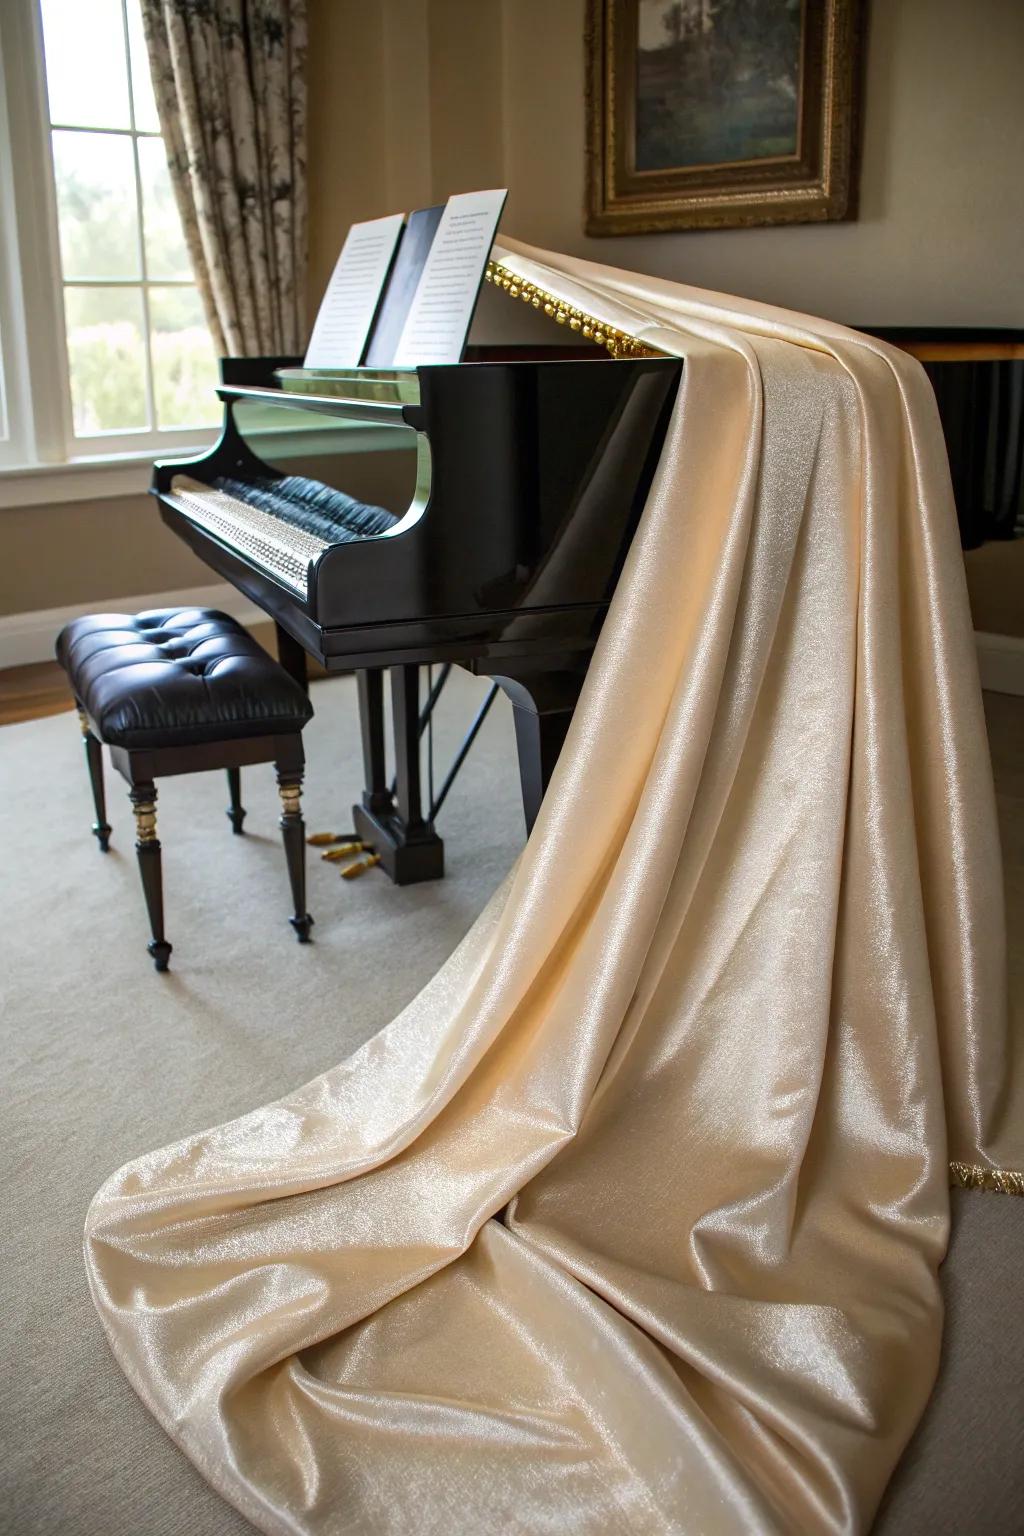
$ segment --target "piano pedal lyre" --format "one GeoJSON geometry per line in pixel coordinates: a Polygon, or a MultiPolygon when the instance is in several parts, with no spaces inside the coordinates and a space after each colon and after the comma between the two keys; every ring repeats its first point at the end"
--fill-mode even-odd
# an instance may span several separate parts
{"type": "Polygon", "coordinates": [[[351,880],[358,878],[381,862],[381,856],[377,853],[368,850],[365,856],[342,870],[341,875],[344,880],[351,880]]]}

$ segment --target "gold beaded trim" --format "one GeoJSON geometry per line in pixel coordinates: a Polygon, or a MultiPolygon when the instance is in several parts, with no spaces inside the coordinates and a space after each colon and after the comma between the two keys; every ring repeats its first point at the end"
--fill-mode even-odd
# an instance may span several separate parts
{"type": "Polygon", "coordinates": [[[531,305],[559,324],[568,326],[570,330],[606,349],[614,357],[653,357],[661,354],[618,329],[571,305],[566,301],[515,274],[496,261],[489,259],[485,273],[486,280],[509,295],[531,305]]]}
{"type": "Polygon", "coordinates": [[[977,1189],[1024,1197],[1024,1173],[1010,1170],[987,1168],[982,1166],[953,1161],[950,1165],[951,1185],[968,1189],[977,1189]]]}

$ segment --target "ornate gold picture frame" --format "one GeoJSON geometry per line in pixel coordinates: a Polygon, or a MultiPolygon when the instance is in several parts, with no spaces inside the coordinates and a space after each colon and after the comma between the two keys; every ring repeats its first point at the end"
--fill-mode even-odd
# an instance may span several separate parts
{"type": "Polygon", "coordinates": [[[588,234],[602,236],[684,229],[841,220],[855,217],[857,125],[864,0],[588,0],[587,54],[588,234]]]}

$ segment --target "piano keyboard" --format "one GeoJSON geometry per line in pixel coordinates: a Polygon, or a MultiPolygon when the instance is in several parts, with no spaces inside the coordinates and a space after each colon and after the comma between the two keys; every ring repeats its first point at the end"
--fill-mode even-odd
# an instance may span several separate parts
{"type": "Polygon", "coordinates": [[[237,482],[225,477],[210,486],[183,475],[174,476],[169,489],[190,519],[305,598],[308,594],[308,569],[330,545],[376,536],[394,525],[397,517],[384,509],[359,503],[314,481],[292,476],[276,481],[237,482]]]}

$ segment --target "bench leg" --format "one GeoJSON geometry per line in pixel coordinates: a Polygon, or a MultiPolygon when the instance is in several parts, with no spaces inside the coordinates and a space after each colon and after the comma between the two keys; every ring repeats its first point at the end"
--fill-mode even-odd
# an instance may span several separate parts
{"type": "Polygon", "coordinates": [[[105,853],[109,850],[109,841],[112,827],[106,822],[105,797],[101,743],[91,731],[87,717],[80,705],[78,711],[96,816],[92,829],[93,834],[97,839],[100,850],[105,853]]]}
{"type": "Polygon", "coordinates": [[[241,803],[240,790],[240,771],[237,767],[227,769],[227,775],[229,787],[230,804],[226,813],[231,822],[233,831],[237,835],[241,835],[243,831],[243,824],[246,813],[241,803]]]}
{"type": "Polygon", "coordinates": [[[305,847],[305,828],[301,810],[301,797],[302,771],[294,769],[284,769],[277,767],[277,778],[282,807],[280,822],[294,907],[294,915],[290,920],[300,943],[309,942],[313,920],[306,908],[305,847]]]}
{"type": "Polygon", "coordinates": [[[132,784],[130,794],[136,825],[136,851],[152,934],[148,949],[157,971],[166,971],[172,947],[164,938],[161,851],[161,847],[156,830],[156,787],[151,781],[140,781],[132,784]]]}

